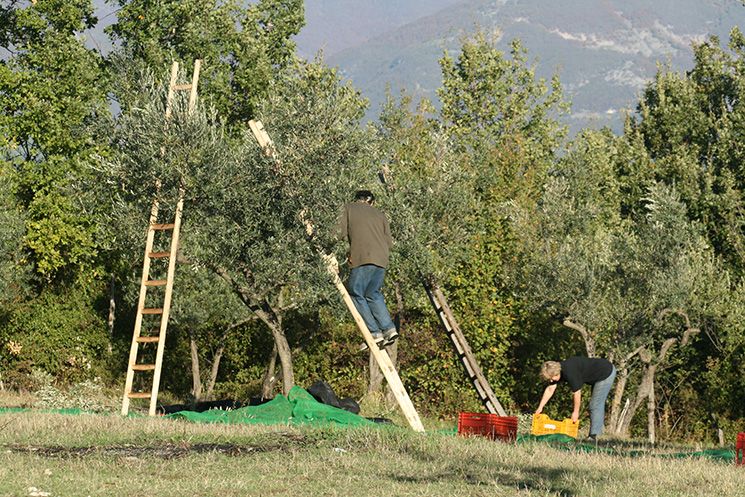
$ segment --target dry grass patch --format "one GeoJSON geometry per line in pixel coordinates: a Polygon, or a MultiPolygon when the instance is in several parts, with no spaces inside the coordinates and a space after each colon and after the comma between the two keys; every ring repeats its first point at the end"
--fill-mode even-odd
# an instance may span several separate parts
{"type": "Polygon", "coordinates": [[[652,457],[626,458],[612,455],[561,450],[539,442],[505,444],[478,438],[467,439],[439,433],[417,434],[406,429],[374,427],[365,429],[272,427],[241,425],[201,425],[161,418],[123,418],[116,416],[73,416],[33,413],[16,413],[0,416],[0,488],[0,495],[29,495],[28,488],[33,487],[57,495],[207,495],[380,496],[513,496],[700,496],[743,495],[745,468],[706,460],[685,459],[677,460],[652,457]]]}

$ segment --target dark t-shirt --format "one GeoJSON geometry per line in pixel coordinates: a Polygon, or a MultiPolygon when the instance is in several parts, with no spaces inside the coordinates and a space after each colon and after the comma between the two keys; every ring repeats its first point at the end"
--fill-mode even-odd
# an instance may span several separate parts
{"type": "Polygon", "coordinates": [[[559,381],[563,381],[567,382],[573,392],[580,390],[584,384],[593,384],[608,378],[612,371],[613,366],[607,359],[601,358],[590,358],[578,356],[573,356],[561,362],[561,376],[559,381]]]}

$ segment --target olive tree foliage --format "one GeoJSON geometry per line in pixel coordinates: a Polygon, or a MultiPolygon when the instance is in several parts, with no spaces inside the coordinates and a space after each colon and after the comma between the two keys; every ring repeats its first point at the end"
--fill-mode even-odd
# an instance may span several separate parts
{"type": "Polygon", "coordinates": [[[440,118],[453,150],[460,159],[462,169],[468,173],[466,185],[469,207],[465,218],[467,229],[467,248],[462,252],[460,260],[451,265],[446,287],[452,306],[496,393],[507,398],[515,380],[508,372],[511,352],[520,332],[516,322],[523,317],[520,303],[514,298],[504,277],[503,265],[515,250],[513,236],[503,208],[506,200],[529,206],[535,203],[546,173],[555,160],[555,152],[561,147],[566,130],[557,120],[566,108],[558,78],[554,77],[550,82],[537,78],[524,47],[518,40],[513,41],[507,54],[500,51],[485,34],[477,34],[462,43],[461,51],[454,58],[447,54],[440,60],[444,80],[438,94],[442,103],[440,118]]]}
{"type": "Polygon", "coordinates": [[[728,49],[721,47],[718,39],[714,37],[694,47],[694,67],[685,73],[677,73],[665,68],[661,69],[645,91],[639,104],[638,114],[631,123],[632,130],[641,136],[644,145],[656,167],[645,172],[649,180],[675,184],[683,200],[689,207],[688,215],[691,219],[701,222],[714,249],[735,272],[739,276],[744,275],[745,261],[745,154],[741,145],[745,135],[745,36],[736,28],[731,31],[728,49]]]}
{"type": "Polygon", "coordinates": [[[220,364],[231,341],[240,340],[242,335],[250,332],[247,325],[255,321],[257,317],[247,309],[223,280],[202,265],[184,263],[179,265],[171,311],[172,318],[169,328],[169,334],[182,334],[188,339],[192,381],[191,395],[195,401],[211,400],[213,395],[220,371],[220,364]]]}
{"type": "Polygon", "coordinates": [[[298,33],[304,24],[304,6],[302,0],[261,0],[254,2],[238,0],[111,0],[120,6],[116,21],[109,30],[120,49],[111,57],[115,72],[120,74],[116,93],[121,105],[125,108],[137,99],[138,87],[137,78],[144,69],[165,72],[173,60],[191,68],[194,59],[203,60],[199,86],[200,96],[207,98],[227,123],[244,122],[254,116],[258,104],[266,95],[278,69],[291,65],[294,59],[295,44],[291,37],[298,33]]]}
{"type": "Polygon", "coordinates": [[[587,132],[576,140],[568,154],[546,182],[541,200],[533,210],[513,206],[515,232],[520,237],[522,250],[512,269],[521,293],[534,309],[544,309],[582,336],[588,356],[607,355],[615,364],[619,372],[611,408],[611,429],[626,436],[636,411],[647,402],[649,438],[654,441],[655,375],[668,364],[676,348],[690,346],[703,329],[716,334],[716,324],[727,311],[718,303],[728,295],[728,273],[716,258],[699,225],[689,220],[686,208],[675,189],[660,183],[651,183],[633,203],[630,215],[623,211],[623,185],[619,179],[618,166],[640,157],[623,144],[624,140],[602,132],[587,132]],[[635,386],[624,410],[621,403],[631,383],[635,386]]]}
{"type": "Polygon", "coordinates": [[[101,57],[84,46],[84,40],[79,33],[96,24],[91,0],[40,0],[30,3],[13,0],[0,6],[0,46],[10,54],[0,64],[0,121],[2,152],[0,160],[13,166],[18,172],[17,196],[26,212],[26,226],[24,244],[36,274],[47,282],[74,279],[84,269],[90,269],[94,262],[96,251],[92,215],[75,197],[72,187],[86,169],[85,165],[92,155],[99,152],[98,141],[89,124],[98,115],[108,113],[105,96],[106,88],[101,57]]]}
{"type": "Polygon", "coordinates": [[[459,259],[467,235],[465,217],[469,212],[468,176],[435,114],[431,103],[424,101],[412,110],[412,97],[404,93],[398,101],[390,95],[381,113],[377,129],[378,146],[380,158],[380,179],[383,183],[379,203],[389,216],[395,243],[389,272],[395,280],[419,297],[423,295],[420,281],[422,276],[442,279],[454,261],[459,259]]]}
{"type": "Polygon", "coordinates": [[[603,337],[618,327],[610,323],[629,320],[614,303],[612,296],[621,293],[613,284],[620,242],[628,235],[627,225],[619,213],[620,197],[612,163],[606,159],[616,153],[612,138],[604,134],[588,133],[576,142],[563,161],[562,166],[547,179],[540,202],[529,208],[510,203],[514,230],[517,235],[519,251],[508,268],[516,289],[527,298],[532,309],[543,309],[550,315],[561,318],[564,326],[577,330],[582,337],[587,355],[593,357],[603,345],[603,337]]]}
{"type": "Polygon", "coordinates": [[[742,361],[745,356],[742,327],[734,324],[743,312],[743,276],[745,244],[745,173],[742,148],[745,110],[743,103],[745,88],[745,38],[737,27],[730,34],[729,43],[724,47],[716,37],[694,47],[694,67],[682,74],[663,67],[644,92],[637,111],[626,130],[627,141],[646,154],[652,167],[640,161],[631,161],[620,169],[624,179],[624,190],[631,194],[626,210],[632,210],[634,193],[656,181],[673,185],[687,207],[687,216],[702,226],[709,244],[730,273],[730,291],[720,301],[727,306],[730,318],[722,319],[716,327],[718,332],[708,336],[710,349],[701,353],[697,370],[704,381],[697,384],[696,394],[702,403],[716,407],[717,412],[738,417],[742,409],[741,397],[738,393],[742,384],[732,365],[742,361]]]}
{"type": "Polygon", "coordinates": [[[359,124],[365,105],[353,88],[340,84],[335,72],[317,63],[299,63],[284,70],[257,112],[275,144],[277,160],[266,156],[247,129],[238,135],[228,134],[216,111],[200,107],[189,116],[182,101],[177,102],[171,123],[164,123],[164,94],[153,92],[150,104],[129,110],[120,117],[113,145],[117,150],[116,159],[106,165],[111,179],[119,187],[115,200],[123,216],[118,233],[135,233],[145,222],[146,205],[156,194],[154,183],[160,178],[162,206],[173,205],[180,182],[185,190],[184,223],[180,256],[194,266],[207,269],[227,282],[234,295],[271,331],[280,358],[284,392],[294,384],[291,351],[284,332],[286,313],[294,309],[312,309],[333,290],[317,250],[340,250],[334,228],[341,207],[364,177],[373,177],[369,162],[371,141],[359,124]],[[316,229],[313,241],[309,241],[303,219],[311,222],[316,229]]]}

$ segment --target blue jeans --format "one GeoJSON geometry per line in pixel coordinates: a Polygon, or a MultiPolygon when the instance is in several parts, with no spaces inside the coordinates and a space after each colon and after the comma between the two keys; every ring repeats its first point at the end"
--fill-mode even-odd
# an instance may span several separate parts
{"type": "Polygon", "coordinates": [[[600,435],[604,427],[605,403],[610,391],[616,375],[616,369],[614,366],[609,376],[605,379],[597,382],[593,384],[591,397],[589,405],[591,422],[590,431],[590,435],[600,435]]]}
{"type": "Polygon", "coordinates": [[[357,309],[371,333],[377,334],[395,327],[387,308],[381,291],[385,275],[385,268],[370,264],[352,268],[348,281],[348,289],[351,297],[357,309]]]}

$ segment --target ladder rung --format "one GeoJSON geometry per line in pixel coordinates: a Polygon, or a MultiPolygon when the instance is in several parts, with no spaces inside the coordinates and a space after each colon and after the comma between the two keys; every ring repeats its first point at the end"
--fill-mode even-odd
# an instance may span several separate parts
{"type": "Polygon", "coordinates": [[[150,280],[145,282],[145,286],[150,286],[148,287],[157,286],[163,286],[167,284],[167,280],[150,280]]]}
{"type": "Polygon", "coordinates": [[[154,258],[165,258],[170,256],[170,252],[150,252],[147,257],[154,258]]]}
{"type": "Polygon", "coordinates": [[[132,366],[132,369],[136,371],[150,371],[155,370],[155,364],[136,364],[132,366]]]}
{"type": "Polygon", "coordinates": [[[136,338],[137,343],[155,343],[159,341],[159,336],[141,336],[136,338]]]}
{"type": "Polygon", "coordinates": [[[149,398],[151,397],[151,393],[143,392],[133,392],[128,394],[129,399],[130,398],[137,398],[144,399],[149,398]]]}
{"type": "Polygon", "coordinates": [[[141,310],[142,314],[151,315],[155,315],[164,313],[162,308],[145,308],[141,310]]]}
{"type": "Polygon", "coordinates": [[[150,229],[155,230],[169,230],[174,229],[175,225],[174,223],[163,223],[161,224],[152,224],[150,225],[150,229]]]}
{"type": "Polygon", "coordinates": [[[191,90],[192,86],[190,83],[186,83],[188,84],[182,84],[176,85],[172,88],[177,91],[191,90]]]}

